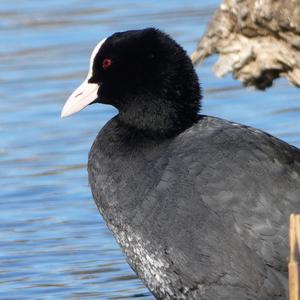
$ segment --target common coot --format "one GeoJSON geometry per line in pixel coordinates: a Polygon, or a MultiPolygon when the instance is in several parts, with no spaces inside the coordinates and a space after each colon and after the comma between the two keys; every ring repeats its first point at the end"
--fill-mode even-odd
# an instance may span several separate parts
{"type": "Polygon", "coordinates": [[[125,253],[131,266],[157,299],[262,299],[286,299],[287,291],[288,217],[291,212],[300,212],[300,153],[298,149],[268,134],[256,129],[217,118],[199,114],[201,94],[197,76],[186,52],[169,36],[153,27],[148,29],[119,32],[100,42],[92,53],[88,75],[85,81],[70,97],[63,108],[62,117],[73,114],[89,104],[97,102],[114,105],[120,112],[103,127],[96,138],[89,155],[88,166],[89,180],[96,205],[125,253]]]}

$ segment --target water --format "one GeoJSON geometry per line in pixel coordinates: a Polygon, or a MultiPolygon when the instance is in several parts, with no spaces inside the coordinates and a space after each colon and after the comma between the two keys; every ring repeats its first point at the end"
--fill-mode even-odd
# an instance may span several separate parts
{"type": "MultiPolygon", "coordinates": [[[[109,106],[93,105],[71,118],[64,120],[59,118],[61,108],[67,97],[86,75],[90,52],[99,40],[116,31],[154,26],[162,29],[174,36],[191,54],[219,1],[210,1],[203,4],[199,1],[111,1],[81,1],[75,0],[57,1],[11,0],[0,2],[0,61],[0,127],[1,133],[0,146],[1,178],[0,201],[0,299],[154,299],[128,266],[120,250],[97,211],[92,199],[87,180],[86,164],[88,151],[98,131],[116,112],[109,106]]],[[[204,91],[203,112],[259,128],[300,147],[299,92],[284,80],[277,81],[275,87],[265,92],[247,90],[229,77],[221,80],[214,77],[211,67],[216,58],[210,58],[198,71],[204,91]]]]}

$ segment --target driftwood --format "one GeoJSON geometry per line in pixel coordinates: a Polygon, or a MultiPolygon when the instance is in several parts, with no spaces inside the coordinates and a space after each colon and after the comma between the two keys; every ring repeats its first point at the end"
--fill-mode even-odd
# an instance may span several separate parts
{"type": "Polygon", "coordinates": [[[280,76],[284,76],[295,86],[300,86],[300,0],[224,0],[219,9],[216,11],[212,21],[207,31],[200,41],[196,51],[192,54],[192,60],[196,63],[202,62],[207,57],[215,53],[219,53],[219,59],[213,68],[217,76],[222,76],[231,71],[233,76],[241,81],[247,86],[253,86],[259,89],[264,89],[272,85],[274,79],[280,76]]]}

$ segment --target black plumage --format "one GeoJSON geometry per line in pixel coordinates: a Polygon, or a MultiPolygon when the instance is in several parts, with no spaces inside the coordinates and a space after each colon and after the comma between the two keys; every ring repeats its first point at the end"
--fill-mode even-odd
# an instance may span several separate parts
{"type": "Polygon", "coordinates": [[[155,29],[147,29],[114,34],[104,42],[94,60],[91,81],[99,85],[97,102],[108,103],[118,108],[119,114],[107,123],[99,133],[90,151],[88,165],[89,179],[94,199],[99,210],[127,256],[128,262],[158,299],[286,299],[287,295],[288,215],[300,211],[300,153],[298,149],[259,130],[220,119],[198,114],[200,95],[198,80],[190,60],[183,49],[167,35],[155,29]],[[103,69],[102,61],[108,58],[112,60],[111,68],[103,69]]]}

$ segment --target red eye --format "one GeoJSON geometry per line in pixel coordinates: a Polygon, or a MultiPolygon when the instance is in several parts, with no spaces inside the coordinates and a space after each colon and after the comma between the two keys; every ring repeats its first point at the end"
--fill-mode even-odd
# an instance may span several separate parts
{"type": "Polygon", "coordinates": [[[106,69],[110,67],[112,63],[111,59],[106,58],[106,59],[103,60],[102,65],[103,69],[106,69]]]}

